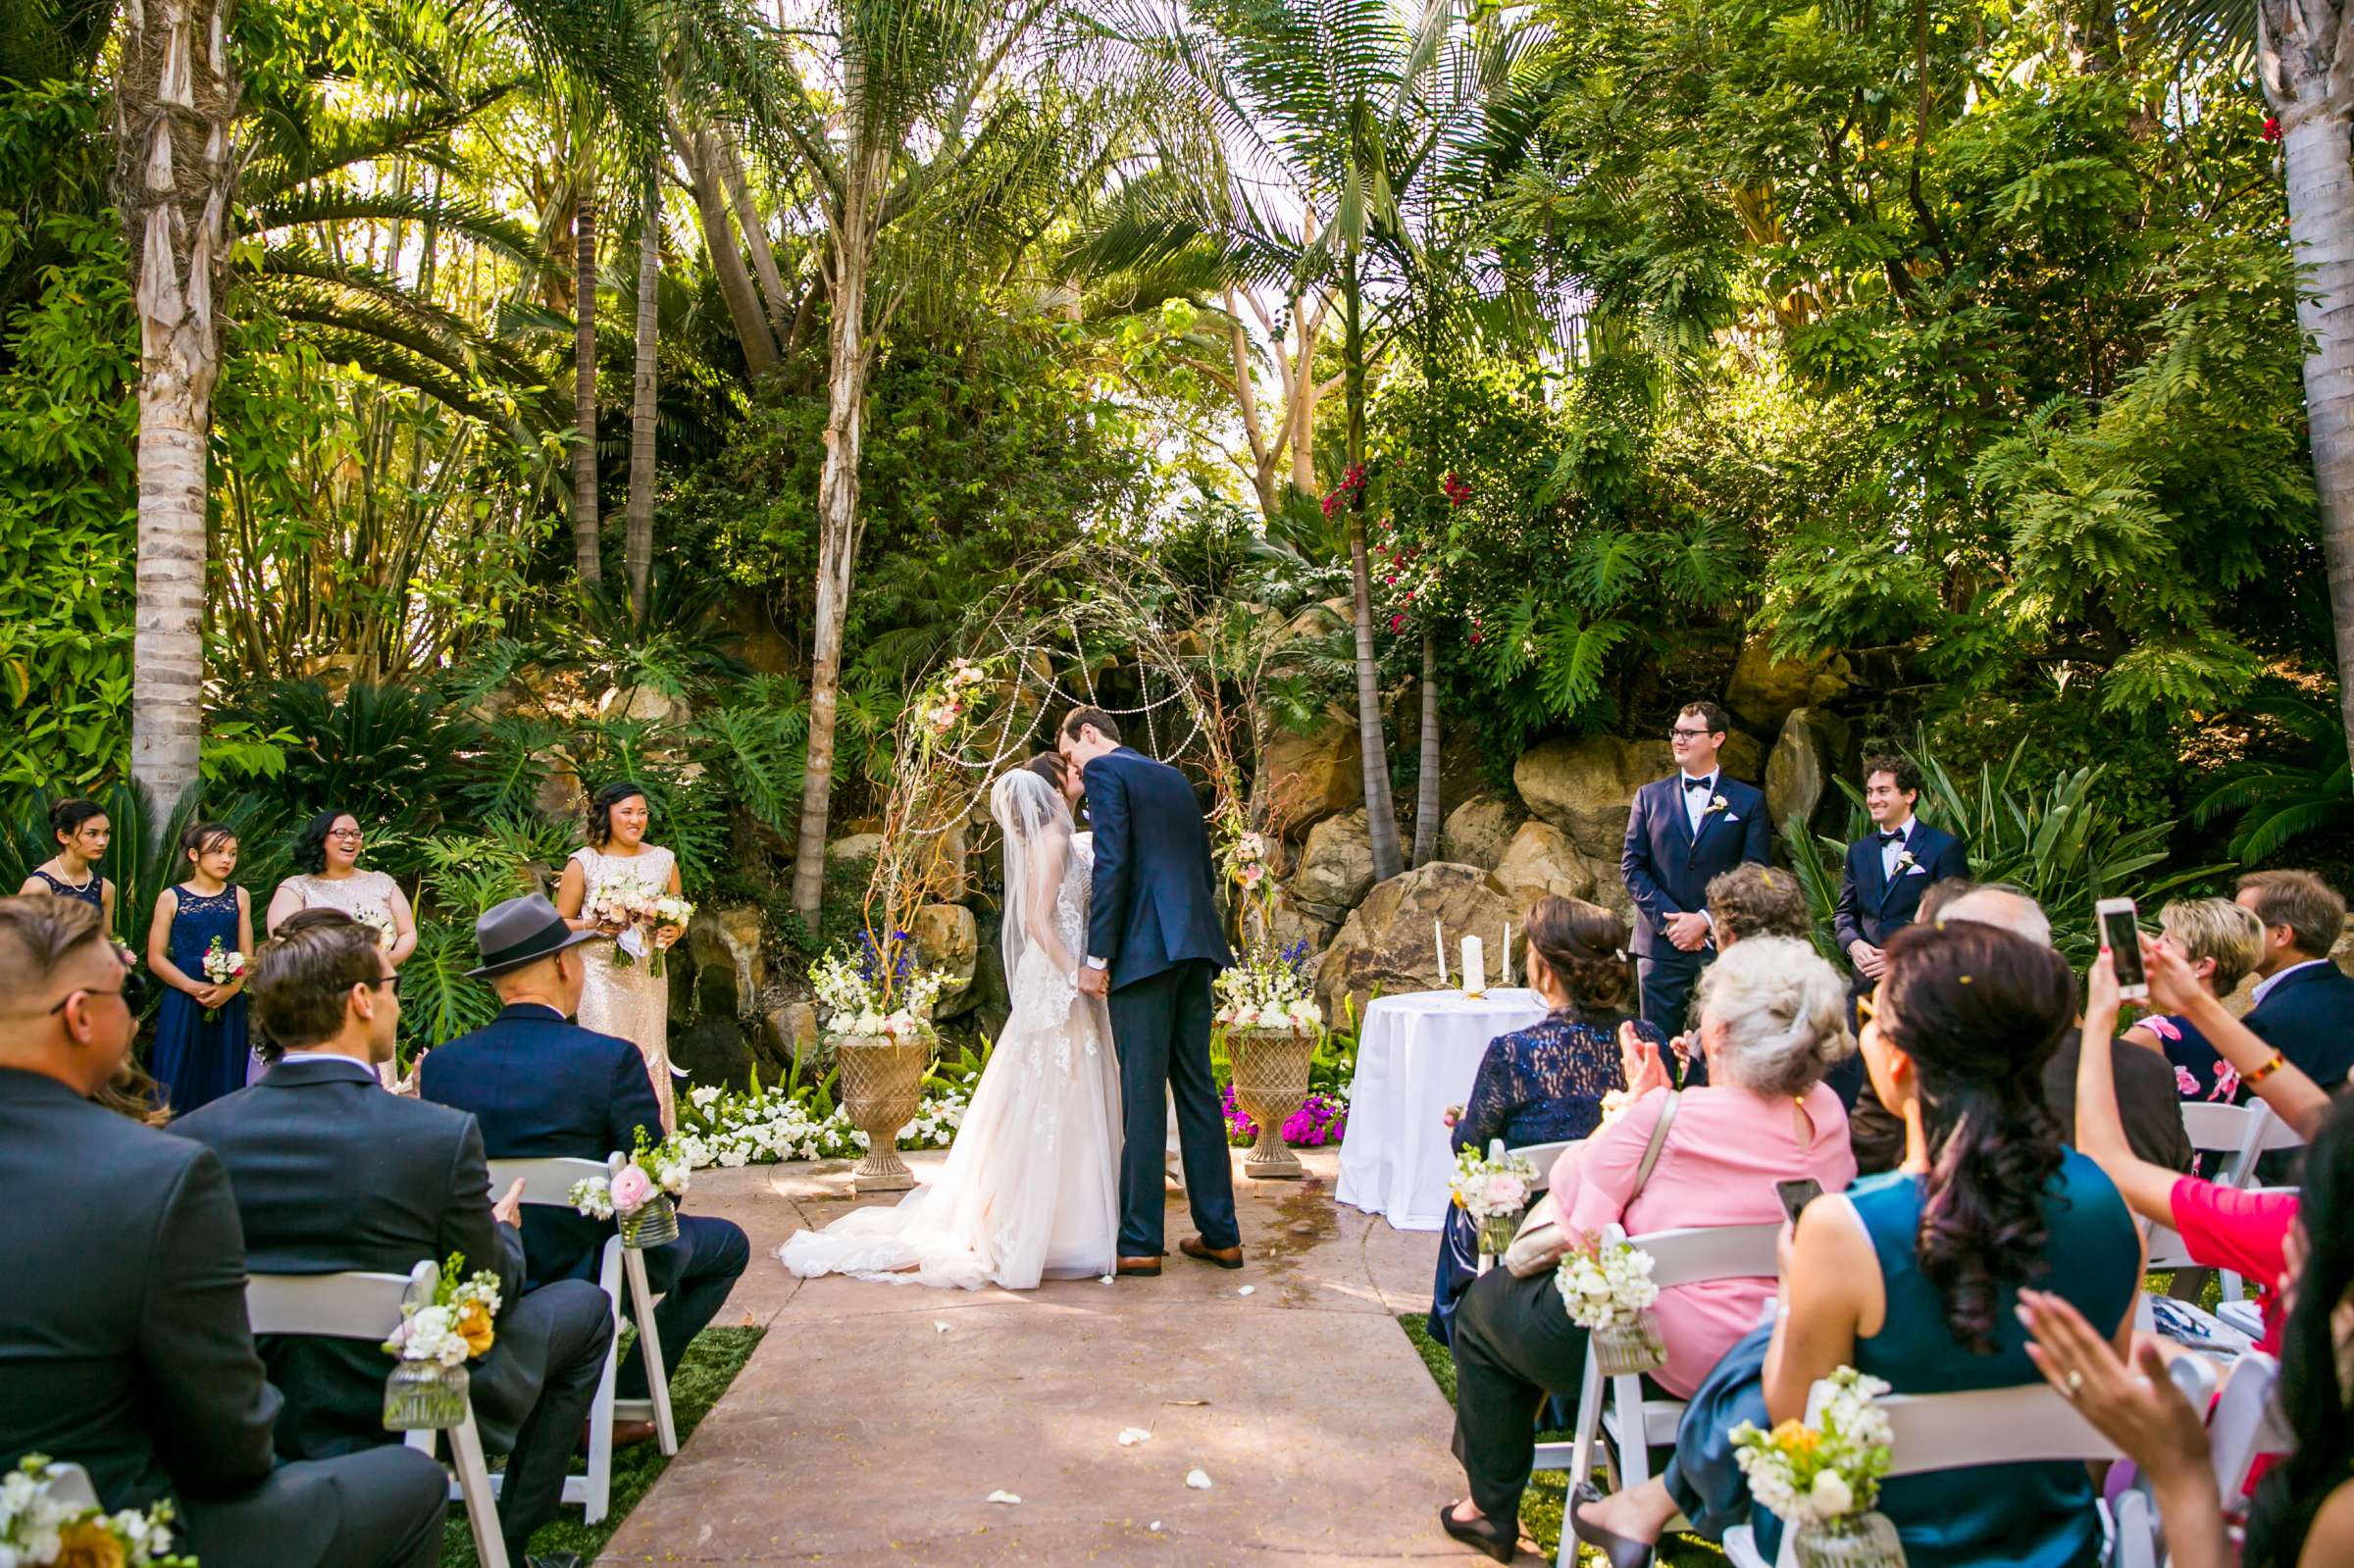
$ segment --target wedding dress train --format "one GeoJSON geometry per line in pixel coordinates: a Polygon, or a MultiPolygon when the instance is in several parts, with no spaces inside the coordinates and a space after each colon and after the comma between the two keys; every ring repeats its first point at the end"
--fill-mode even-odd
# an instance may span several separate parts
{"type": "Polygon", "coordinates": [[[1077,955],[1083,952],[1092,867],[1091,845],[1070,834],[1067,808],[1034,773],[1006,776],[1032,784],[999,790],[1000,823],[1008,826],[1007,924],[1009,928],[1011,1010],[939,1176],[893,1206],[853,1210],[821,1231],[796,1232],[779,1251],[784,1264],[799,1277],[837,1274],[936,1287],[1034,1289],[1043,1278],[1092,1278],[1113,1272],[1118,1224],[1116,1182],[1121,1138],[1120,1089],[1105,1009],[1075,989],[1077,955]]]}

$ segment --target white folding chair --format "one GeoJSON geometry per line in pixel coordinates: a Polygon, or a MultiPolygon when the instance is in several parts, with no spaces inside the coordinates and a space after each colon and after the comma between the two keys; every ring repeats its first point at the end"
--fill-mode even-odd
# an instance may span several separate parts
{"type": "Polygon", "coordinates": [[[78,1464],[53,1461],[46,1466],[45,1475],[49,1496],[55,1502],[77,1510],[99,1508],[101,1504],[85,1469],[78,1464]]]}
{"type": "MultiPolygon", "coordinates": [[[[403,1299],[414,1283],[429,1295],[439,1273],[436,1263],[421,1261],[409,1276],[358,1272],[309,1276],[249,1275],[245,1291],[252,1334],[346,1339],[382,1342],[400,1324],[403,1299]]],[[[466,1415],[449,1433],[456,1491],[465,1507],[481,1568],[509,1568],[495,1506],[495,1488],[488,1474],[469,1397],[466,1415]]],[[[435,1453],[437,1434],[431,1430],[407,1433],[406,1444],[430,1455],[435,1453]]]]}
{"type": "MultiPolygon", "coordinates": [[[[2011,1463],[2114,1460],[2120,1451],[2085,1420],[2081,1412],[2046,1383],[2008,1388],[1922,1396],[1885,1395],[1880,1399],[1894,1430],[1892,1477],[2011,1463]]],[[[1734,1568],[1766,1568],[1747,1524],[1728,1529],[1722,1545],[1734,1568]]],[[[2138,1568],[2149,1561],[2149,1532],[2145,1516],[2139,1516],[2132,1536],[2120,1523],[2121,1568],[2138,1568]]],[[[1783,1530],[1777,1568],[1794,1568],[1793,1529],[1783,1530]]],[[[1810,1398],[1809,1415],[1812,1420],[1826,1386],[1818,1384],[1810,1398]]]]}
{"type": "Polygon", "coordinates": [[[2240,1357],[2229,1373],[2207,1418],[2218,1491],[2228,1511],[2239,1494],[2256,1456],[2268,1452],[2285,1452],[2294,1447],[2294,1440],[2281,1421],[2272,1396],[2280,1371],[2277,1361],[2269,1354],[2253,1350],[2240,1357]]]}
{"type": "MultiPolygon", "coordinates": [[[[2147,1241],[2146,1268],[2153,1270],[2176,1270],[2188,1267],[2205,1267],[2190,1257],[2178,1233],[2170,1227],[2143,1221],[2147,1241]]],[[[2234,1271],[2218,1269],[2224,1304],[2241,1303],[2245,1298],[2245,1281],[2234,1271]]],[[[2254,1192],[2291,1192],[2296,1189],[2271,1189],[2251,1186],[2245,1189],[2254,1192]]],[[[2259,1329],[2247,1331],[2252,1339],[2260,1333],[2259,1329]]],[[[2273,1125],[2286,1130],[2276,1118],[2273,1125]]],[[[2137,1326],[2147,1329],[2149,1325],[2144,1321],[2137,1326]]],[[[2235,1327],[2245,1328],[2245,1324],[2235,1323],[2235,1327]]]]}
{"type": "MultiPolygon", "coordinates": [[[[613,1423],[618,1419],[653,1420],[661,1453],[676,1455],[678,1443],[667,1387],[667,1373],[652,1316],[656,1297],[649,1288],[641,1251],[624,1247],[617,1235],[607,1239],[601,1255],[598,1281],[614,1314],[615,1338],[606,1357],[589,1416],[589,1450],[585,1472],[565,1478],[563,1501],[585,1505],[585,1523],[597,1523],[610,1511],[613,1423]],[[622,1304],[625,1289],[647,1374],[649,1398],[620,1401],[616,1395],[622,1304]]],[[[571,1209],[570,1189],[580,1180],[607,1175],[606,1164],[593,1160],[552,1157],[488,1161],[492,1192],[502,1193],[517,1180],[524,1181],[523,1203],[571,1209]]]]}
{"type": "Polygon", "coordinates": [[[1537,1177],[1532,1187],[1533,1191],[1542,1192],[1549,1189],[1551,1172],[1555,1164],[1563,1153],[1582,1145],[1582,1138],[1518,1146],[1508,1151],[1511,1154],[1529,1157],[1536,1166],[1537,1177]]]}
{"type": "Polygon", "coordinates": [[[2247,1189],[2257,1186],[2259,1157],[2271,1151],[2301,1146],[2305,1139],[2260,1100],[2243,1105],[2186,1101],[2181,1106],[2184,1127],[2193,1148],[2204,1153],[2219,1153],[2226,1156],[2209,1178],[2222,1185],[2247,1189]]]}
{"type": "MultiPolygon", "coordinates": [[[[1615,1492],[1649,1480],[1649,1446],[1672,1442],[1685,1408],[1684,1401],[1645,1396],[1639,1374],[1605,1379],[1591,1348],[1586,1361],[1572,1442],[1539,1443],[1534,1456],[1534,1470],[1566,1470],[1573,1508],[1576,1488],[1590,1475],[1597,1434],[1606,1437],[1605,1457],[1615,1492]]],[[[1775,1277],[1780,1222],[1746,1225],[1688,1228],[1651,1233],[1631,1240],[1654,1259],[1652,1281],[1663,1290],[1717,1280],[1775,1277]]],[[[1561,1563],[1567,1568],[1576,1561],[1574,1537],[1565,1531],[1561,1563]]],[[[1627,1239],[1619,1226],[1606,1229],[1605,1245],[1627,1239]]]]}

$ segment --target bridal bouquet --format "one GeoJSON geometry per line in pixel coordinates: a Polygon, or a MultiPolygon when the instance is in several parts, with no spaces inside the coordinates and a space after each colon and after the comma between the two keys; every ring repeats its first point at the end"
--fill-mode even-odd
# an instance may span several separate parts
{"type": "Polygon", "coordinates": [[[1280,950],[1258,944],[1246,949],[1237,965],[1221,972],[1213,983],[1218,999],[1213,1022],[1226,1029],[1314,1035],[1322,1028],[1323,1016],[1310,991],[1305,972],[1307,944],[1301,940],[1280,950]]]}
{"type": "Polygon", "coordinates": [[[1483,1257],[1499,1257],[1509,1248],[1520,1219],[1535,1192],[1539,1173],[1531,1157],[1507,1151],[1501,1139],[1492,1140],[1484,1157],[1474,1146],[1459,1150],[1451,1189],[1454,1204],[1463,1210],[1478,1232],[1478,1250],[1483,1257]]]}
{"type": "MultiPolygon", "coordinates": [[[[203,957],[201,966],[205,978],[215,986],[226,985],[244,976],[246,972],[246,958],[242,951],[227,947],[223,937],[215,936],[203,957]]],[[[202,1016],[205,1023],[218,1021],[221,1009],[217,1006],[204,1009],[202,1016]]]]}
{"type": "Polygon", "coordinates": [[[62,1568],[195,1568],[195,1559],[174,1553],[174,1507],[168,1499],[147,1510],[124,1510],[109,1514],[92,1502],[65,1494],[68,1489],[47,1455],[26,1454],[13,1471],[0,1478],[0,1568],[40,1565],[62,1568]]]}
{"type": "Polygon", "coordinates": [[[838,1037],[930,1038],[934,1033],[930,1015],[946,981],[939,972],[919,966],[911,939],[903,933],[894,933],[895,957],[887,962],[871,936],[863,936],[860,950],[854,955],[840,951],[829,954],[812,967],[809,977],[819,1004],[826,1012],[828,1033],[838,1037]]]}
{"type": "Polygon", "coordinates": [[[1872,1510],[1880,1483],[1892,1466],[1893,1432],[1887,1414],[1876,1401],[1891,1386],[1844,1365],[1816,1386],[1811,1422],[1786,1420],[1766,1432],[1746,1421],[1732,1431],[1736,1463],[1748,1479],[1753,1498],[1797,1529],[1791,1545],[1802,1564],[1837,1562],[1874,1568],[1901,1568],[1906,1558],[1891,1522],[1872,1510]]]}
{"type": "Polygon", "coordinates": [[[585,1218],[617,1220],[625,1246],[658,1245],[677,1237],[675,1200],[687,1191],[693,1163],[691,1151],[678,1134],[655,1144],[641,1126],[637,1132],[634,1151],[626,1156],[617,1151],[609,1156],[607,1176],[577,1181],[568,1191],[568,1199],[585,1218]]]}
{"type": "Polygon", "coordinates": [[[1656,1370],[1665,1364],[1665,1350],[1654,1307],[1661,1291],[1651,1278],[1655,1259],[1629,1242],[1588,1238],[1583,1245],[1567,1252],[1557,1269],[1556,1284],[1572,1322],[1590,1331],[1597,1359],[1605,1375],[1617,1376],[1656,1370]]]}
{"type": "Polygon", "coordinates": [[[650,950],[649,974],[659,979],[664,973],[663,946],[648,939],[648,935],[665,930],[683,931],[696,908],[692,901],[668,893],[663,886],[633,878],[616,878],[599,883],[584,912],[600,926],[621,928],[613,962],[616,967],[631,967],[650,950]]]}

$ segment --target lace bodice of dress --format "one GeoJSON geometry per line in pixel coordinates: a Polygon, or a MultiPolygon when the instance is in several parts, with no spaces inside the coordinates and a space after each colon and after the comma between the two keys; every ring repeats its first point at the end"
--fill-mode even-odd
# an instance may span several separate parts
{"type": "MultiPolygon", "coordinates": [[[[1013,999],[1014,1022],[1032,1024],[1041,1030],[1057,1028],[1068,1015],[1077,993],[1074,975],[1058,967],[1045,943],[1032,939],[1024,948],[1013,999]],[[1035,1011],[1025,1014],[1024,1002],[1032,1003],[1035,1011]]],[[[1084,958],[1093,871],[1092,838],[1087,834],[1074,835],[1054,904],[1055,938],[1076,964],[1084,958]]]]}

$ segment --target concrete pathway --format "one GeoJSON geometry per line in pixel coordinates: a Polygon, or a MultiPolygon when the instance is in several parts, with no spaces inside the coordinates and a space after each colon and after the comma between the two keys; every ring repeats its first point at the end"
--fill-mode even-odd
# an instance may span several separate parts
{"type": "MultiPolygon", "coordinates": [[[[691,1207],[746,1225],[754,1262],[720,1321],[764,1324],[769,1331],[734,1386],[612,1540],[600,1564],[956,1563],[1353,1564],[1409,1559],[1472,1560],[1437,1534],[1433,1513],[1461,1484],[1447,1447],[1452,1415],[1394,1317],[1426,1307],[1436,1237],[1405,1234],[1331,1199],[1335,1155],[1306,1150],[1307,1179],[1260,1187],[1236,1179],[1249,1267],[1230,1273],[1173,1255],[1158,1281],[1050,1283],[1036,1292],[949,1291],[842,1280],[794,1281],[772,1256],[786,1236],[852,1207],[845,1162],[698,1173],[691,1207]],[[1130,1426],[1151,1431],[1151,1441],[1124,1449],[1116,1436],[1130,1426]],[[1195,1467],[1213,1481],[1207,1492],[1184,1486],[1195,1467]],[[1018,1506],[986,1502],[999,1489],[1021,1496],[1018,1506]]],[[[1172,1193],[1170,1242],[1191,1232],[1179,1197],[1172,1193]]],[[[928,1177],[945,1155],[909,1158],[928,1177]]]]}

